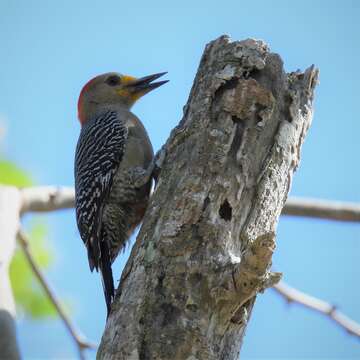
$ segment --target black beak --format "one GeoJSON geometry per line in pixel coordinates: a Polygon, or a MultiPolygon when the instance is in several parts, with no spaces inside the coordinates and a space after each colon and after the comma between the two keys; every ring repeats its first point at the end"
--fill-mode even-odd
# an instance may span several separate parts
{"type": "Polygon", "coordinates": [[[126,86],[131,92],[136,93],[140,93],[143,95],[155,89],[168,82],[169,80],[160,81],[156,82],[152,82],[155,80],[166,74],[167,74],[167,72],[164,72],[160,73],[154,74],[137,79],[127,84],[126,86]]]}

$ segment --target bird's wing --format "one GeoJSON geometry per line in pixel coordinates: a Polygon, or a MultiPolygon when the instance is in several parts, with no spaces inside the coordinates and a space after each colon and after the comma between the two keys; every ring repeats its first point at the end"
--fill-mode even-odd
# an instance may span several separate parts
{"type": "Polygon", "coordinates": [[[94,267],[98,270],[100,264],[101,252],[104,248],[101,244],[102,240],[102,211],[107,198],[116,172],[123,156],[127,134],[127,129],[124,125],[117,117],[116,112],[110,111],[89,121],[83,126],[76,149],[75,162],[76,215],[78,228],[82,239],[86,245],[88,250],[89,266],[92,271],[94,267]]]}

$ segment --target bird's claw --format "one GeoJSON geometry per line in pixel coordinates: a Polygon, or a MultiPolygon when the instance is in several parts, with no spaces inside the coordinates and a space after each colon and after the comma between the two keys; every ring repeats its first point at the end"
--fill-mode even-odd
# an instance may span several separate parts
{"type": "Polygon", "coordinates": [[[164,146],[156,153],[156,155],[155,156],[151,162],[148,168],[145,170],[141,168],[140,167],[135,169],[133,176],[134,176],[134,184],[136,188],[140,188],[146,184],[152,179],[150,178],[154,178],[155,182],[155,186],[157,185],[158,179],[165,157],[166,152],[164,146]]]}

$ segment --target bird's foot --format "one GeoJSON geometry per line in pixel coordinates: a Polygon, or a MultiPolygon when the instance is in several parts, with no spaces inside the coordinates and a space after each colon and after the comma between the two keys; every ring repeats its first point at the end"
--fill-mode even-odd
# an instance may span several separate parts
{"type": "Polygon", "coordinates": [[[136,188],[140,188],[146,184],[152,179],[150,178],[154,178],[155,182],[155,186],[156,186],[161,169],[165,158],[166,152],[164,146],[156,153],[156,154],[152,161],[151,162],[148,168],[145,170],[141,168],[136,168],[133,174],[134,178],[134,183],[136,188]]]}

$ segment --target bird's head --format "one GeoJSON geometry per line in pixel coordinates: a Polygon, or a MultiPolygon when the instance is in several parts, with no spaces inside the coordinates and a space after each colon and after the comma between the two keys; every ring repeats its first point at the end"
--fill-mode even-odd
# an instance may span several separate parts
{"type": "Polygon", "coordinates": [[[120,106],[126,109],[130,109],[133,104],[141,97],[149,92],[166,83],[169,80],[154,82],[152,82],[167,73],[165,72],[159,73],[139,78],[132,77],[127,75],[123,75],[119,73],[112,72],[100,75],[90,80],[83,88],[80,94],[78,102],[78,117],[81,124],[85,123],[91,115],[101,107],[106,106],[120,106]]]}

